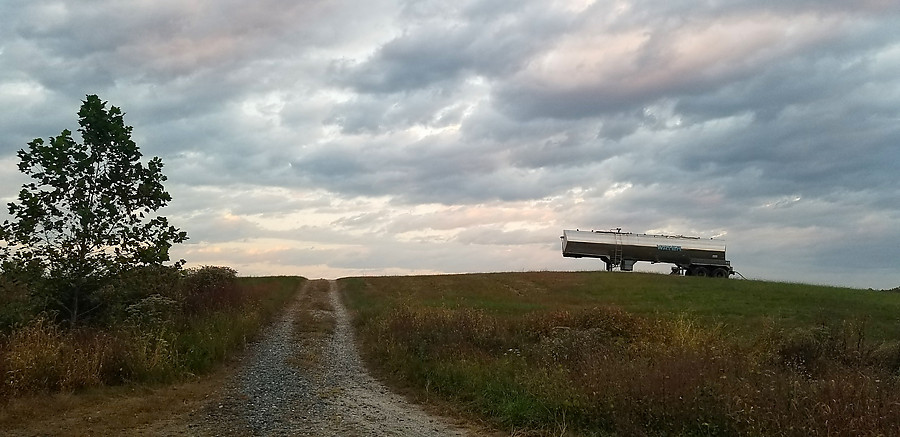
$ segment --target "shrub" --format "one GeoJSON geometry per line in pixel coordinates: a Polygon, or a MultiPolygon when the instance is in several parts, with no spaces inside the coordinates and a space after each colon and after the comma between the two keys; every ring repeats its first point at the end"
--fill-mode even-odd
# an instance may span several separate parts
{"type": "Polygon", "coordinates": [[[0,270],[0,333],[9,332],[14,326],[23,324],[35,317],[37,313],[37,308],[30,296],[30,291],[27,285],[30,274],[25,270],[12,263],[5,263],[0,270]]]}
{"type": "Polygon", "coordinates": [[[871,342],[866,339],[866,323],[864,319],[853,320],[843,321],[840,325],[824,324],[810,328],[798,328],[788,334],[780,333],[775,340],[776,355],[781,363],[810,378],[819,378],[832,367],[837,366],[855,368],[866,366],[874,366],[879,368],[896,369],[898,357],[886,351],[891,349],[885,345],[871,342]]]}
{"type": "Polygon", "coordinates": [[[184,273],[183,286],[186,312],[193,313],[228,307],[235,307],[242,304],[242,295],[236,283],[237,271],[228,267],[204,266],[199,268],[186,269],[184,273]]]}
{"type": "Polygon", "coordinates": [[[151,295],[159,295],[175,300],[182,300],[184,293],[183,278],[184,272],[179,266],[139,266],[120,272],[117,276],[113,287],[119,300],[127,306],[151,295]]]}

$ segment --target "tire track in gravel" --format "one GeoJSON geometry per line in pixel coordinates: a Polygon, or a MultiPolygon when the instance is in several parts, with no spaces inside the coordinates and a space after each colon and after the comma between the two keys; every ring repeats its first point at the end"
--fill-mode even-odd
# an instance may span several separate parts
{"type": "Polygon", "coordinates": [[[304,294],[312,293],[316,286],[325,286],[319,281],[306,281],[298,296],[284,313],[264,334],[261,341],[251,346],[241,370],[227,383],[220,400],[207,406],[202,422],[193,426],[193,430],[208,435],[313,436],[465,436],[467,432],[450,424],[446,419],[433,416],[388,389],[368,374],[356,348],[350,317],[340,298],[336,281],[328,281],[328,298],[332,311],[315,310],[313,316],[333,317],[334,331],[318,338],[306,338],[295,332],[297,318],[304,310],[300,304],[304,294]],[[298,365],[297,356],[306,353],[319,357],[314,365],[298,365]]]}

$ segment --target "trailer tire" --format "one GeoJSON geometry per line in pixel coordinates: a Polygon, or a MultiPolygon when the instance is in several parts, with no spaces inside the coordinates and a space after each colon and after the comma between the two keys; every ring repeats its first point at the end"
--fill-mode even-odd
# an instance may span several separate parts
{"type": "Polygon", "coordinates": [[[695,267],[693,270],[693,276],[704,277],[705,277],[709,276],[709,272],[707,268],[706,267],[698,266],[700,267],[695,267]]]}
{"type": "Polygon", "coordinates": [[[716,268],[712,273],[712,277],[719,278],[726,278],[730,275],[729,274],[728,270],[724,268],[716,268]]]}

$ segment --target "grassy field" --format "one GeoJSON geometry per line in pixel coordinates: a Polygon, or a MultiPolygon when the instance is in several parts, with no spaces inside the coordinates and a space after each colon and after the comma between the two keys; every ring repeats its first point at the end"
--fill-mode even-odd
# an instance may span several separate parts
{"type": "Polygon", "coordinates": [[[339,281],[355,316],[362,347],[370,365],[391,384],[426,401],[454,406],[461,414],[488,421],[506,432],[542,435],[900,435],[900,342],[900,294],[808,285],[641,274],[538,272],[408,277],[349,278],[339,281]]]}

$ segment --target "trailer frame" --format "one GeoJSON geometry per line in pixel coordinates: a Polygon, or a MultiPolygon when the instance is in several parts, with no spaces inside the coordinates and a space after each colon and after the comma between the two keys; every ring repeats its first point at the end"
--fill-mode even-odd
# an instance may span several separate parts
{"type": "Polygon", "coordinates": [[[623,271],[632,271],[635,262],[666,263],[674,264],[672,273],[690,276],[728,277],[736,273],[725,256],[725,242],[719,239],[706,239],[681,235],[665,235],[622,232],[620,227],[606,231],[596,231],[564,230],[561,237],[563,257],[577,258],[598,258],[605,263],[607,272],[616,269],[623,271]]]}

